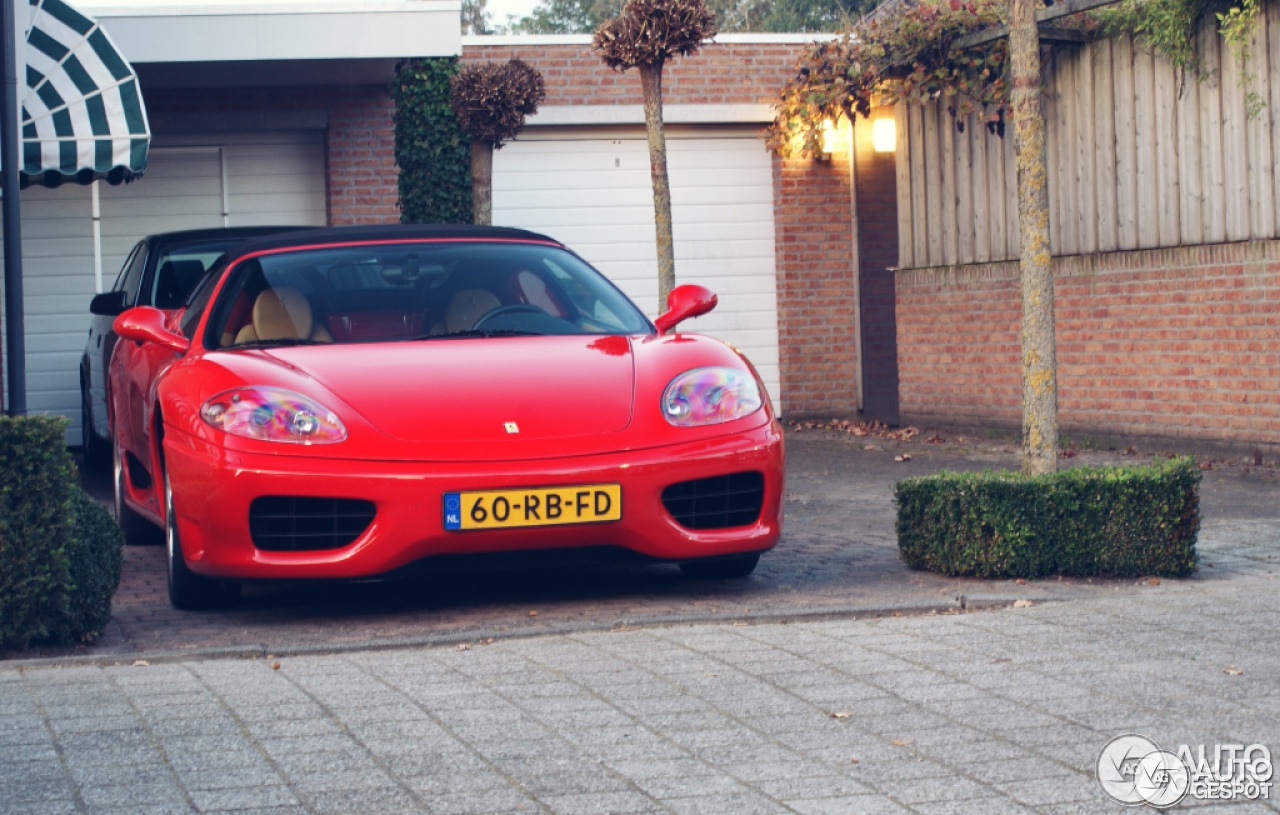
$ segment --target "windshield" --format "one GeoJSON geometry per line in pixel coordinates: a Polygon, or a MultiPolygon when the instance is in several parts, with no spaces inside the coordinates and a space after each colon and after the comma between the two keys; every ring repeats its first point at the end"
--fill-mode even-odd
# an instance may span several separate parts
{"type": "Polygon", "coordinates": [[[571,253],[553,246],[518,243],[421,242],[293,250],[239,261],[218,299],[206,340],[207,347],[241,347],[531,335],[612,334],[651,333],[651,324],[611,283],[571,253]]]}
{"type": "Polygon", "coordinates": [[[156,272],[152,280],[152,302],[157,308],[166,309],[180,308],[203,275],[226,250],[242,242],[244,238],[231,238],[167,248],[161,253],[155,264],[156,272]]]}

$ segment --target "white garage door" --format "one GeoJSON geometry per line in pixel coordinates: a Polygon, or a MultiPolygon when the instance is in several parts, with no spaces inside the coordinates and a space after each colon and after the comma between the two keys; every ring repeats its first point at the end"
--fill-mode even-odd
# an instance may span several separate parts
{"type": "MultiPolygon", "coordinates": [[[[720,303],[713,313],[685,324],[682,328],[717,337],[742,350],[759,370],[775,403],[779,392],[772,174],[770,156],[757,138],[669,138],[668,144],[677,284],[698,283],[716,291],[720,303]]],[[[639,138],[602,140],[519,140],[494,153],[494,223],[540,231],[566,244],[606,274],[651,317],[658,313],[654,212],[647,143],[639,138]]]]}
{"type": "MultiPolygon", "coordinates": [[[[102,286],[109,288],[130,249],[145,235],[176,230],[274,224],[323,226],[326,222],[324,142],[321,132],[304,131],[218,135],[216,145],[208,137],[155,139],[146,176],[133,183],[115,187],[99,184],[102,286]]],[[[55,190],[33,187],[22,192],[22,213],[28,404],[29,412],[63,414],[72,420],[67,439],[74,443],[79,437],[79,362],[84,349],[89,317],[87,307],[96,285],[91,189],[66,184],[55,190]]]]}

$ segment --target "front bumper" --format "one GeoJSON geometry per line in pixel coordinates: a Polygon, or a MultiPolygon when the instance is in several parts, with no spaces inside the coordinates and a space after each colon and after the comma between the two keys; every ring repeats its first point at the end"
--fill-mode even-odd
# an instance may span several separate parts
{"type": "Polygon", "coordinates": [[[620,547],[654,560],[679,561],[766,550],[775,545],[781,536],[784,463],[782,434],[775,421],[754,429],[711,440],[632,451],[551,460],[471,463],[358,461],[304,456],[233,453],[167,427],[164,444],[183,552],[190,568],[199,574],[236,579],[357,578],[385,574],[433,556],[608,546],[620,547]],[[445,492],[616,483],[622,484],[622,520],[609,523],[475,531],[445,531],[441,498],[445,492]],[[255,547],[249,535],[249,504],[264,494],[364,499],[377,505],[373,523],[354,543],[339,549],[315,551],[263,551],[255,547]],[[726,529],[694,531],[678,525],[662,504],[662,490],[673,483],[751,470],[764,474],[764,500],[760,517],[751,525],[726,529]]]}

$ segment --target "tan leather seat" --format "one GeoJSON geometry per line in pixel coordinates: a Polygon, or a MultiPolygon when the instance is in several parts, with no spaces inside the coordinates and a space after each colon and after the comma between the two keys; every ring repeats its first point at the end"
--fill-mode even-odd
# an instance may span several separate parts
{"type": "Polygon", "coordinates": [[[497,297],[488,291],[480,290],[461,290],[452,297],[445,313],[444,331],[450,333],[472,329],[478,319],[502,304],[497,297]]]}
{"type": "Polygon", "coordinates": [[[314,322],[310,304],[300,292],[291,288],[265,289],[254,302],[252,324],[245,326],[235,337],[236,344],[285,339],[306,339],[322,342],[332,342],[333,338],[325,327],[314,322]]]}

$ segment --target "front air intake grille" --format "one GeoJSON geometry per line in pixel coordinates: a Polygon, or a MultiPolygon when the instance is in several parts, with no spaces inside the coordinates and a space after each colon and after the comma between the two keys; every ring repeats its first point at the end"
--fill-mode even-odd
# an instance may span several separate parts
{"type": "Polygon", "coordinates": [[[265,496],[254,499],[249,510],[249,525],[251,538],[257,549],[269,551],[305,551],[337,549],[352,544],[368,527],[375,516],[375,504],[366,500],[283,496],[265,496]]]}
{"type": "Polygon", "coordinates": [[[733,474],[677,483],[667,487],[662,494],[663,504],[679,524],[687,528],[698,530],[727,528],[747,525],[756,521],[760,514],[764,495],[764,478],[760,472],[741,472],[733,474]]]}

